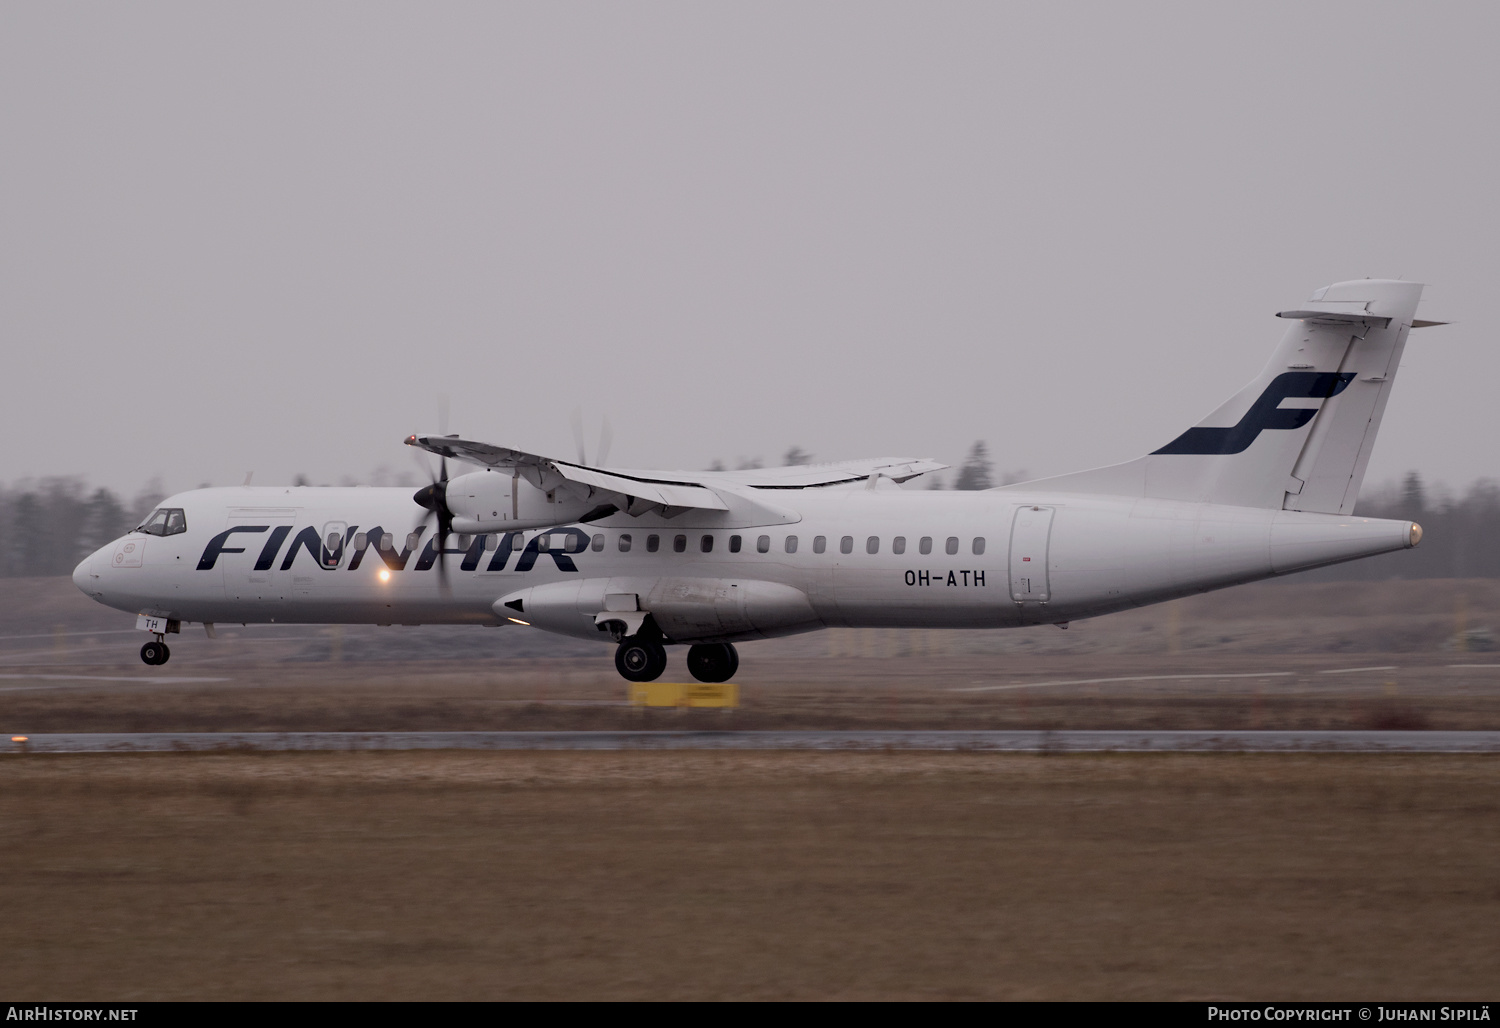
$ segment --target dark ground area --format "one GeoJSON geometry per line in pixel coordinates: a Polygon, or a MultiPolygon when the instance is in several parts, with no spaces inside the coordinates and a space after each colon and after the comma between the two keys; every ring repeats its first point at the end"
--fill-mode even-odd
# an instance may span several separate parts
{"type": "MultiPolygon", "coordinates": [[[[0,990],[37,999],[302,998],[1058,998],[1461,999],[1493,996],[1500,943],[1500,759],[1480,756],[1195,755],[1035,756],[888,753],[455,753],[0,757],[0,990]]],[[[221,627],[217,641],[190,627],[165,668],[141,666],[132,617],[91,604],[64,579],[0,579],[0,729],[16,732],[768,727],[1500,728],[1500,653],[1489,652],[1500,615],[1500,582],[1268,583],[1085,623],[1004,633],[836,631],[743,646],[739,712],[631,710],[608,649],[519,629],[221,627]]],[[[685,677],[679,649],[667,677],[685,677]]]]}
{"type": "Polygon", "coordinates": [[[1039,757],[952,754],[600,753],[209,755],[13,757],[0,762],[0,991],[33,999],[965,998],[1084,999],[1492,999],[1500,941],[1500,762],[1491,757],[1221,756],[1170,755],[1039,757]]]}

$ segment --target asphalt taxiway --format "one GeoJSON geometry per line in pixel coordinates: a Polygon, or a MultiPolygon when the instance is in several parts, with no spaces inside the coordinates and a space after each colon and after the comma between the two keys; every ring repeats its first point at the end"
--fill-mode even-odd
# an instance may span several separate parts
{"type": "Polygon", "coordinates": [[[564,750],[587,751],[651,750],[930,751],[1030,753],[1230,752],[1431,753],[1500,753],[1500,731],[1346,731],[962,730],[724,731],[536,731],[65,733],[10,736],[0,743],[0,753],[83,753],[461,750],[564,750]]]}

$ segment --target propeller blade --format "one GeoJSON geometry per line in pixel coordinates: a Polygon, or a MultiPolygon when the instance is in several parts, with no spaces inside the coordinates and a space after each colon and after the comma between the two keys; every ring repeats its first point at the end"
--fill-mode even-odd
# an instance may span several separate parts
{"type": "Polygon", "coordinates": [[[598,449],[596,451],[596,460],[598,468],[606,465],[613,436],[613,432],[607,416],[602,419],[598,449]]]}
{"type": "Polygon", "coordinates": [[[582,406],[577,406],[572,410],[571,423],[578,456],[578,463],[587,467],[587,462],[583,434],[582,406]]]}
{"type": "Polygon", "coordinates": [[[440,478],[413,494],[413,501],[436,516],[436,531],[435,542],[439,583],[445,597],[452,595],[451,585],[448,579],[446,564],[447,539],[452,532],[453,515],[446,502],[447,475],[446,460],[443,460],[440,478]]]}
{"type": "Polygon", "coordinates": [[[447,539],[451,532],[451,514],[445,515],[443,510],[437,512],[437,567],[440,589],[444,596],[451,598],[452,594],[452,587],[447,575],[446,561],[447,539]]]}

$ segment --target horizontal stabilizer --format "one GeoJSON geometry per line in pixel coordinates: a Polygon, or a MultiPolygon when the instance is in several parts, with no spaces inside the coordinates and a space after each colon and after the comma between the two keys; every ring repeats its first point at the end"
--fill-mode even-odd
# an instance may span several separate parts
{"type": "Polygon", "coordinates": [[[1278,312],[1276,316],[1285,319],[1300,320],[1324,324],[1378,324],[1383,326],[1389,323],[1391,316],[1372,313],[1367,302],[1335,302],[1311,303],[1300,309],[1278,312]]]}

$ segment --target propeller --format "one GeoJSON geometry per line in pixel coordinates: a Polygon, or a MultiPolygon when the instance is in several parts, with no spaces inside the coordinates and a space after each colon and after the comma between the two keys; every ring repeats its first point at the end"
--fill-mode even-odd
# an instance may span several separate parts
{"type": "MultiPolygon", "coordinates": [[[[452,592],[446,569],[447,541],[452,532],[453,513],[447,504],[446,491],[449,479],[446,455],[440,455],[439,475],[413,495],[414,502],[435,514],[437,523],[436,540],[437,566],[440,588],[444,596],[451,596],[452,592]]],[[[445,394],[439,396],[439,434],[447,436],[449,397],[445,394]]],[[[430,465],[423,465],[431,478],[430,465]]]]}
{"type": "MultiPolygon", "coordinates": [[[[429,465],[417,457],[431,481],[413,494],[413,502],[435,515],[437,523],[435,541],[440,588],[445,596],[452,596],[452,590],[446,567],[447,543],[449,536],[453,534],[453,513],[448,504],[446,493],[449,479],[446,455],[441,455],[438,474],[433,476],[429,465]]],[[[580,465],[588,466],[583,436],[582,407],[573,410],[572,424],[580,465]]],[[[606,416],[602,420],[596,457],[600,466],[606,461],[613,438],[613,430],[606,416]]],[[[448,410],[448,399],[445,394],[439,398],[439,435],[450,438],[458,437],[447,432],[448,410]]]]}
{"type": "Polygon", "coordinates": [[[418,505],[434,513],[437,521],[436,544],[438,576],[441,589],[445,596],[451,596],[451,586],[448,580],[446,568],[446,558],[447,540],[452,531],[453,514],[447,503],[446,490],[449,480],[446,456],[440,458],[440,471],[438,477],[415,493],[412,498],[418,505]]]}

